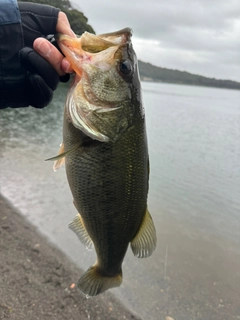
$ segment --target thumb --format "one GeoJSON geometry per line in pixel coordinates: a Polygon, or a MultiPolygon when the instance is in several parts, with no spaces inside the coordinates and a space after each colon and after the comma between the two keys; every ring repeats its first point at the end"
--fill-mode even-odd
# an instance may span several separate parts
{"type": "Polygon", "coordinates": [[[60,11],[58,15],[58,21],[56,26],[56,30],[58,33],[62,33],[68,35],[68,36],[76,38],[76,36],[72,29],[71,28],[70,24],[66,15],[66,14],[60,11]]]}

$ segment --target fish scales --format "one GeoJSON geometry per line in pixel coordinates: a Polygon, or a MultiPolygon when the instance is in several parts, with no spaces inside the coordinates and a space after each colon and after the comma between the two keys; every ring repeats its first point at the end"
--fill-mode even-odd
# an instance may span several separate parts
{"type": "MultiPolygon", "coordinates": [[[[92,240],[98,244],[94,247],[101,258],[99,264],[101,269],[111,271],[111,266],[117,264],[114,262],[114,252],[117,252],[118,270],[119,272],[124,255],[129,243],[135,235],[139,227],[146,210],[146,201],[148,189],[148,159],[147,146],[142,143],[143,138],[146,141],[144,124],[142,120],[142,126],[133,126],[123,134],[121,138],[115,143],[101,143],[94,147],[88,146],[82,149],[78,150],[66,157],[66,170],[76,207],[83,218],[86,228],[92,240]],[[132,167],[140,169],[134,171],[132,167]],[[121,250],[122,255],[118,254],[121,250]]],[[[64,145],[68,146],[67,141],[64,141],[64,145]]]]}
{"type": "Polygon", "coordinates": [[[85,272],[78,282],[78,288],[87,295],[95,296],[111,288],[119,286],[122,281],[122,263],[129,245],[136,256],[141,258],[150,256],[156,247],[156,231],[147,207],[149,168],[149,162],[144,112],[141,100],[141,89],[138,72],[136,56],[131,43],[131,30],[127,28],[117,32],[98,36],[87,33],[76,39],[63,35],[58,36],[58,44],[76,72],[74,80],[67,97],[64,114],[63,141],[58,156],[52,159],[56,160],[54,167],[56,169],[65,162],[68,181],[78,214],[69,225],[86,247],[94,246],[97,256],[97,262],[85,272]]]}

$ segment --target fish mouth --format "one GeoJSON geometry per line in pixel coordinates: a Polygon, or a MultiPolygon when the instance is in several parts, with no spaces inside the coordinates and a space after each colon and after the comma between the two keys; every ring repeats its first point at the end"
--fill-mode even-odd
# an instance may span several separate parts
{"type": "Polygon", "coordinates": [[[82,63],[92,63],[98,67],[106,70],[110,69],[117,59],[119,62],[122,58],[122,48],[126,46],[127,43],[129,43],[132,35],[132,31],[129,27],[115,32],[98,35],[93,34],[86,32],[77,38],[73,38],[63,34],[56,34],[55,37],[61,50],[69,62],[76,75],[77,73],[81,78],[82,74],[82,63]]]}
{"type": "Polygon", "coordinates": [[[103,142],[115,142],[132,123],[133,115],[131,101],[131,83],[135,68],[135,57],[131,42],[132,31],[129,27],[116,32],[96,35],[85,32],[80,38],[73,38],[59,33],[56,38],[59,46],[65,56],[70,63],[72,68],[76,73],[69,91],[67,97],[65,109],[68,117],[73,126],[81,131],[90,138],[103,142]]]}

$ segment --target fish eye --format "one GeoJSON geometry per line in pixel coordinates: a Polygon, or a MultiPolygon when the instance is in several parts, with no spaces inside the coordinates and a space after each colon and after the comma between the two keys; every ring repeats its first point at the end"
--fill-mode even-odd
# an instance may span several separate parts
{"type": "Polygon", "coordinates": [[[122,75],[126,76],[131,74],[132,72],[132,65],[129,60],[123,60],[125,61],[121,61],[119,64],[119,71],[122,75]]]}

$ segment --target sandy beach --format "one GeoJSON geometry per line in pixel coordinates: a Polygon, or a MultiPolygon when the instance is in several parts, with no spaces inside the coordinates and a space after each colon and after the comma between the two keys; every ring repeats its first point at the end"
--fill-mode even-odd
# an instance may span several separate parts
{"type": "Polygon", "coordinates": [[[74,282],[83,273],[64,256],[65,255],[55,248],[42,237],[34,227],[28,223],[14,207],[4,198],[0,194],[0,307],[0,319],[5,319],[20,320],[24,319],[32,320],[43,319],[54,320],[64,319],[79,320],[92,319],[96,320],[139,319],[128,311],[108,292],[103,295],[93,298],[88,299],[78,291],[74,282]]]}

